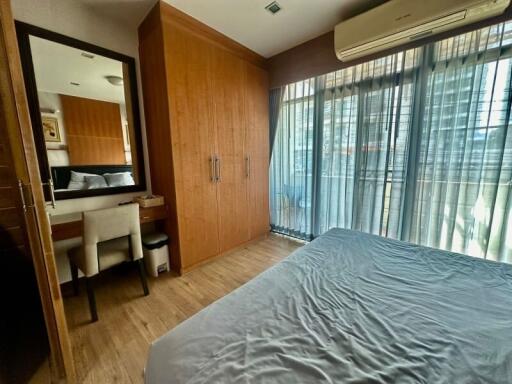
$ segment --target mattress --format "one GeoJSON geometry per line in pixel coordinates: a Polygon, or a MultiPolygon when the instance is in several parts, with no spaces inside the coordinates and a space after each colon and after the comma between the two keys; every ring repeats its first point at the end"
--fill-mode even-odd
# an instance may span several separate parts
{"type": "Polygon", "coordinates": [[[348,230],[332,229],[243,286],[204,309],[154,342],[151,346],[145,372],[145,383],[447,383],[512,383],[512,266],[442,251],[348,230]]]}

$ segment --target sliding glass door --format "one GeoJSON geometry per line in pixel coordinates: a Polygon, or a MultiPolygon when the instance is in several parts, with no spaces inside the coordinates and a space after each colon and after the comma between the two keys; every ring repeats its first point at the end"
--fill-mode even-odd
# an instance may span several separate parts
{"type": "Polygon", "coordinates": [[[271,163],[271,217],[273,230],[304,238],[314,237],[333,227],[348,228],[501,261],[512,260],[511,186],[512,172],[512,131],[510,127],[512,52],[512,23],[504,23],[417,48],[284,87],[271,163]]]}

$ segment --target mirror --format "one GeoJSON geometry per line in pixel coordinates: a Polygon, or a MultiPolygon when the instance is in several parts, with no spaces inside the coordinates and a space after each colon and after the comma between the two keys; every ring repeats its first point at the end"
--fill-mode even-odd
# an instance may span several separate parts
{"type": "Polygon", "coordinates": [[[29,105],[40,167],[41,179],[48,182],[44,192],[50,201],[53,193],[56,200],[145,190],[145,183],[134,59],[105,49],[23,23],[16,24],[29,105]]]}

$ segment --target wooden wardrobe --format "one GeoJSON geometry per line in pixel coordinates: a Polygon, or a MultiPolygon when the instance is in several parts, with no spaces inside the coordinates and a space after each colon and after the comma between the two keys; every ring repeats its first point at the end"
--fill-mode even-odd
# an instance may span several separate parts
{"type": "Polygon", "coordinates": [[[182,273],[207,260],[268,233],[269,229],[268,185],[269,144],[268,135],[268,77],[262,57],[167,4],[159,2],[153,9],[139,28],[139,45],[149,155],[153,193],[164,195],[170,207],[170,216],[165,228],[171,239],[171,263],[174,269],[182,273]]]}
{"type": "Polygon", "coordinates": [[[0,280],[1,303],[0,334],[0,383],[39,382],[46,376],[46,366],[50,369],[51,382],[76,383],[76,378],[62,295],[60,290],[52,243],[50,225],[48,220],[27,101],[13,17],[9,1],[0,1],[0,270],[2,274],[0,280]]]}

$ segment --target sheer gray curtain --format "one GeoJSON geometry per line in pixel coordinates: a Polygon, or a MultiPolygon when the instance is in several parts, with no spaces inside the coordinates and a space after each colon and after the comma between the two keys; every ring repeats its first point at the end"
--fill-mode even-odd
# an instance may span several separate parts
{"type": "Polygon", "coordinates": [[[512,131],[510,127],[511,97],[511,59],[512,23],[504,23],[442,41],[430,47],[430,60],[426,82],[425,104],[422,113],[415,181],[410,193],[414,198],[408,239],[414,242],[495,260],[512,262],[512,226],[510,213],[512,169],[512,131]]]}
{"type": "Polygon", "coordinates": [[[319,142],[318,172],[319,182],[317,192],[314,235],[318,235],[333,227],[351,228],[375,234],[398,237],[405,186],[405,173],[407,161],[407,148],[416,80],[421,51],[411,50],[333,73],[323,77],[325,84],[318,99],[323,106],[320,126],[318,130],[319,142]]]}
{"type": "Polygon", "coordinates": [[[298,83],[287,85],[283,91],[283,99],[278,120],[270,166],[270,200],[273,228],[277,231],[302,238],[310,238],[312,233],[311,205],[313,189],[312,169],[313,163],[313,139],[314,95],[315,79],[310,79],[298,83]]]}
{"type": "Polygon", "coordinates": [[[278,87],[280,88],[271,89],[269,93],[269,145],[270,151],[269,155],[272,156],[273,148],[274,143],[277,130],[277,127],[279,116],[284,89],[283,87],[278,87]]]}
{"type": "Polygon", "coordinates": [[[405,52],[339,71],[320,77],[289,85],[285,88],[271,164],[271,216],[274,230],[308,239],[334,227],[351,228],[378,234],[398,237],[404,194],[408,139],[415,85],[421,54],[420,49],[405,52]]]}
{"type": "Polygon", "coordinates": [[[271,164],[271,219],[274,230],[306,238],[318,235],[333,227],[349,228],[496,260],[512,262],[511,180],[512,176],[512,132],[510,127],[512,52],[512,22],[493,26],[284,87],[271,164]]]}

